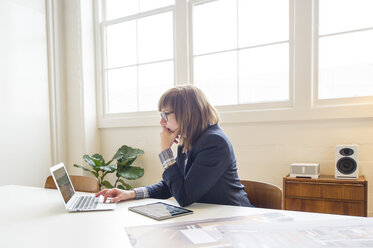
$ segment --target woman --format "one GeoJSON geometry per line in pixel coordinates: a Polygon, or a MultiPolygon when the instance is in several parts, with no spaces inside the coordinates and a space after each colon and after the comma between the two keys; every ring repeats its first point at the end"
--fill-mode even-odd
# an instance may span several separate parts
{"type": "Polygon", "coordinates": [[[219,118],[217,112],[207,99],[201,90],[193,86],[188,85],[173,88],[164,93],[159,101],[158,108],[162,117],[160,123],[162,127],[161,138],[161,151],[159,155],[164,171],[160,182],[149,186],[126,190],[114,189],[101,191],[96,196],[103,195],[106,202],[107,197],[112,197],[111,202],[116,202],[124,200],[147,198],[148,197],[162,199],[174,197],[181,206],[186,206],[195,202],[242,206],[251,206],[237,173],[236,161],[231,143],[218,124],[219,118]],[[174,143],[179,144],[176,158],[174,157],[171,147],[174,143]]]}

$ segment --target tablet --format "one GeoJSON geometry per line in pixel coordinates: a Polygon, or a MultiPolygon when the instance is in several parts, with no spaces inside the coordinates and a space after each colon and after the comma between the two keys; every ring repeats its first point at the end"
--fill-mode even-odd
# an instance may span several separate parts
{"type": "Polygon", "coordinates": [[[149,204],[135,206],[131,207],[127,208],[132,211],[146,216],[157,220],[162,220],[180,216],[193,213],[193,211],[180,207],[161,202],[157,202],[149,204]]]}

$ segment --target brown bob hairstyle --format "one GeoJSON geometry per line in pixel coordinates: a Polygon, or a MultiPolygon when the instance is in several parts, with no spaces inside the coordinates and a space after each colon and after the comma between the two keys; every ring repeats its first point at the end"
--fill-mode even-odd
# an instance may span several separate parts
{"type": "Polygon", "coordinates": [[[174,112],[175,117],[179,127],[180,141],[180,145],[184,145],[183,152],[190,151],[193,146],[200,136],[206,129],[209,125],[213,125],[219,123],[219,116],[215,108],[210,104],[205,95],[199,88],[191,85],[187,85],[185,86],[180,86],[170,89],[163,94],[160,99],[158,105],[159,112],[160,111],[165,108],[169,108],[168,111],[174,112]]]}

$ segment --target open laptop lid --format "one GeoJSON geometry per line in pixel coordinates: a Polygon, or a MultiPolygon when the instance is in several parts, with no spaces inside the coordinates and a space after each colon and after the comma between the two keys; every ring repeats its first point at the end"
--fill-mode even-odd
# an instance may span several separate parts
{"type": "Polygon", "coordinates": [[[68,203],[73,197],[75,193],[75,191],[72,184],[65,167],[63,163],[60,163],[50,168],[51,173],[58,190],[60,193],[62,197],[65,204],[66,208],[68,207],[68,203]]]}

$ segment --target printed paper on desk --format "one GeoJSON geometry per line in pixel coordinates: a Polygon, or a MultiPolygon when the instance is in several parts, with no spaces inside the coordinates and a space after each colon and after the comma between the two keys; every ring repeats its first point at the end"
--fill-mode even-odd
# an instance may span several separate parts
{"type": "Polygon", "coordinates": [[[202,229],[201,228],[197,228],[195,229],[188,229],[180,230],[183,235],[187,237],[193,244],[203,244],[215,242],[217,241],[206,232],[202,229]]]}

